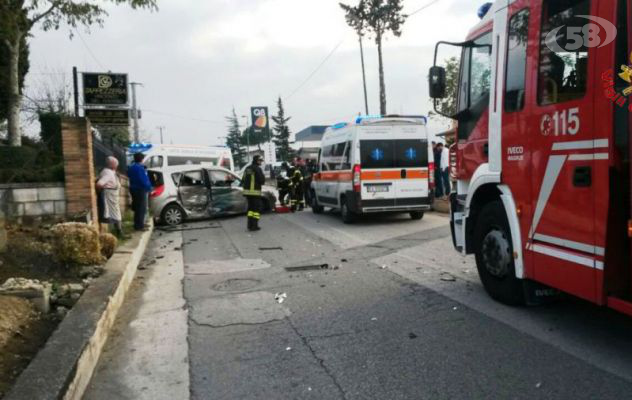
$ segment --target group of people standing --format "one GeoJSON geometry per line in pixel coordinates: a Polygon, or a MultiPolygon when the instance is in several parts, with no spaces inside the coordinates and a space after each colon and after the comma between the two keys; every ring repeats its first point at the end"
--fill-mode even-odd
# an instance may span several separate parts
{"type": "Polygon", "coordinates": [[[279,193],[279,200],[281,205],[284,206],[288,204],[285,198],[289,198],[289,204],[292,212],[304,210],[305,206],[311,204],[311,189],[312,176],[315,171],[316,166],[313,160],[305,160],[299,157],[295,157],[289,166],[285,161],[282,165],[280,173],[277,177],[277,186],[279,193]]]}
{"type": "MultiPolygon", "coordinates": [[[[120,238],[124,237],[122,226],[122,215],[120,207],[120,192],[121,184],[117,172],[119,161],[114,157],[108,157],[106,160],[106,165],[100,173],[95,186],[97,190],[99,210],[99,222],[109,224],[116,235],[120,238]]],[[[128,167],[129,188],[132,201],[132,207],[134,214],[134,230],[141,231],[146,229],[145,222],[148,204],[148,196],[152,189],[152,186],[145,167],[142,163],[144,159],[144,155],[141,152],[134,155],[134,163],[128,167]]]]}
{"type": "Polygon", "coordinates": [[[449,173],[449,152],[448,147],[441,143],[432,142],[434,156],[435,170],[435,198],[446,198],[450,194],[451,188],[449,173]]]}
{"type": "MultiPolygon", "coordinates": [[[[279,201],[282,206],[290,205],[291,212],[304,210],[306,204],[311,204],[311,192],[310,187],[312,179],[312,175],[315,171],[315,165],[311,160],[306,161],[298,157],[293,159],[290,166],[285,162],[282,164],[281,169],[276,176],[277,186],[279,194],[279,201]]],[[[242,187],[244,196],[246,196],[248,204],[247,215],[247,227],[249,231],[260,231],[259,222],[261,215],[262,202],[261,195],[262,186],[265,184],[265,176],[261,167],[263,160],[261,156],[255,155],[252,162],[245,170],[242,181],[242,187]]]]}

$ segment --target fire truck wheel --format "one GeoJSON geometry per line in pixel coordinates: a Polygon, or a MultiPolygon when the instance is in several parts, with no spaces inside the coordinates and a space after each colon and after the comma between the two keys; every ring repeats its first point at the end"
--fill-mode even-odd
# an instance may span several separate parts
{"type": "Polygon", "coordinates": [[[495,201],[484,207],[476,222],[475,231],[476,250],[475,252],[477,268],[483,285],[490,296],[500,302],[510,305],[525,305],[525,299],[522,281],[516,278],[515,271],[511,233],[503,205],[500,201],[495,201]]]}

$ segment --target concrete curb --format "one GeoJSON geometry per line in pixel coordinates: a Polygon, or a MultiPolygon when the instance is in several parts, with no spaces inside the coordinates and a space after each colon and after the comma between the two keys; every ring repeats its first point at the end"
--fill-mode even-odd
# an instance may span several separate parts
{"type": "Polygon", "coordinates": [[[96,366],[102,350],[147,246],[153,229],[140,234],[135,234],[130,242],[119,248],[107,263],[105,274],[90,285],[37,355],[23,372],[5,398],[6,400],[41,399],[57,400],[62,399],[68,400],[81,399],[96,366]]]}
{"type": "Polygon", "coordinates": [[[435,199],[434,203],[433,204],[433,210],[440,213],[449,214],[450,212],[450,205],[448,201],[447,200],[443,200],[435,199]]]}

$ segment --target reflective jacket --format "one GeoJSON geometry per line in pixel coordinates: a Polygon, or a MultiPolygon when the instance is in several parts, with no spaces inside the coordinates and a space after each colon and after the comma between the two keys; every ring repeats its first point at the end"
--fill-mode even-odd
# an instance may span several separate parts
{"type": "Polygon", "coordinates": [[[261,196],[261,190],[262,186],[265,182],[265,177],[263,172],[261,168],[254,164],[249,165],[244,172],[242,183],[243,193],[244,196],[261,196]]]}
{"type": "Polygon", "coordinates": [[[294,168],[291,173],[290,178],[291,179],[290,183],[290,187],[298,187],[298,185],[302,184],[303,180],[303,175],[299,168],[294,168]]]}

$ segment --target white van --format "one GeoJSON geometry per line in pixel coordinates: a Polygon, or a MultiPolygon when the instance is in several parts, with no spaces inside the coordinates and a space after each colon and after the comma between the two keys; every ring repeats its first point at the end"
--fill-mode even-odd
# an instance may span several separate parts
{"type": "Polygon", "coordinates": [[[432,189],[434,185],[434,166],[432,146],[428,139],[425,117],[390,117],[376,118],[359,117],[354,124],[337,124],[327,129],[323,136],[319,158],[319,172],[314,175],[312,183],[312,208],[315,213],[321,213],[325,207],[339,208],[345,223],[351,223],[360,214],[380,212],[409,212],[412,219],[421,219],[425,211],[430,209],[432,201],[432,189]]]}
{"type": "Polygon", "coordinates": [[[128,153],[131,159],[134,153],[141,152],[145,154],[145,159],[144,164],[149,168],[162,168],[183,165],[195,165],[220,166],[234,172],[234,165],[231,151],[228,147],[215,146],[173,145],[133,144],[128,149],[128,153]]]}

